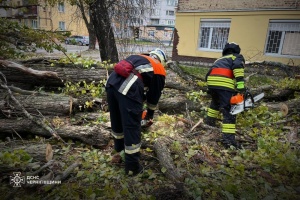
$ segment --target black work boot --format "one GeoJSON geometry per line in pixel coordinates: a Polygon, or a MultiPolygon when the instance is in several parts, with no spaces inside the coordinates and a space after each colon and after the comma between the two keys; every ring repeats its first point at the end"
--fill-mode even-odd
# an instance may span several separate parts
{"type": "Polygon", "coordinates": [[[223,146],[227,149],[231,147],[229,146],[233,146],[237,149],[242,149],[241,145],[240,144],[236,142],[235,137],[235,135],[233,134],[223,133],[222,137],[222,141],[221,141],[223,146]]]}
{"type": "Polygon", "coordinates": [[[143,172],[144,169],[142,165],[139,164],[138,166],[131,166],[129,167],[125,166],[125,174],[129,176],[135,176],[143,172]]]}
{"type": "Polygon", "coordinates": [[[129,154],[125,153],[125,174],[129,176],[133,176],[138,175],[138,174],[143,172],[143,168],[140,163],[139,161],[140,159],[140,152],[136,152],[138,153],[129,154]]]}
{"type": "Polygon", "coordinates": [[[204,119],[204,123],[210,126],[215,127],[216,125],[216,119],[211,117],[207,117],[204,119]]]}

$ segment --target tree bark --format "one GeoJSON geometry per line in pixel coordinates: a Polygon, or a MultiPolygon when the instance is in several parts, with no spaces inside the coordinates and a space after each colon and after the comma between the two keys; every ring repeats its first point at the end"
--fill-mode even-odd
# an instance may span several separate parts
{"type": "Polygon", "coordinates": [[[44,64],[33,64],[28,61],[26,61],[24,65],[22,65],[12,62],[9,64],[6,62],[0,64],[0,69],[7,78],[8,85],[13,85],[20,88],[30,90],[43,86],[49,89],[53,89],[57,90],[57,87],[64,87],[64,84],[69,81],[74,82],[84,81],[90,83],[93,81],[98,82],[107,78],[107,73],[108,73],[106,69],[95,65],[94,68],[89,69],[85,69],[72,64],[58,64],[55,66],[48,66],[44,64]]]}
{"type": "Polygon", "coordinates": [[[296,112],[300,112],[300,106],[299,108],[300,103],[300,99],[292,99],[292,100],[281,102],[270,102],[265,105],[270,109],[268,110],[276,111],[280,111],[283,115],[284,116],[288,115],[289,113],[296,112]]]}
{"type": "Polygon", "coordinates": [[[166,169],[165,176],[166,174],[167,178],[175,182],[181,182],[183,178],[182,174],[180,172],[175,166],[170,155],[169,151],[166,146],[167,146],[165,142],[164,142],[162,138],[158,138],[154,144],[154,148],[158,158],[161,166],[166,169]]]}
{"type": "Polygon", "coordinates": [[[4,151],[12,152],[15,150],[23,150],[27,153],[33,158],[33,162],[40,162],[44,163],[47,162],[46,156],[49,154],[46,155],[46,149],[52,152],[52,148],[50,144],[45,144],[31,143],[29,144],[17,145],[7,146],[9,145],[0,144],[0,152],[6,152],[4,151]],[[50,148],[51,150],[49,150],[50,148]]]}
{"type": "Polygon", "coordinates": [[[80,11],[83,19],[87,28],[89,35],[89,50],[95,50],[96,39],[94,27],[92,23],[88,19],[87,14],[86,16],[87,10],[84,8],[86,7],[84,1],[80,0],[76,2],[76,4],[80,11]]]}
{"type": "Polygon", "coordinates": [[[114,35],[113,29],[111,25],[111,20],[109,14],[109,7],[108,3],[110,3],[106,0],[97,0],[95,1],[89,5],[90,7],[90,14],[91,20],[94,26],[99,45],[100,55],[102,61],[110,61],[115,63],[119,61],[117,48],[114,35]]]}
{"type": "Polygon", "coordinates": [[[165,113],[171,114],[178,113],[182,113],[188,110],[192,111],[193,110],[199,112],[203,107],[202,103],[198,102],[194,102],[186,98],[184,94],[178,94],[177,92],[177,96],[170,97],[163,99],[160,100],[158,106],[159,110],[165,113]]]}
{"type": "MultiPolygon", "coordinates": [[[[32,143],[34,144],[15,145],[9,146],[2,144],[0,144],[0,152],[12,152],[16,150],[23,150],[27,153],[33,158],[33,162],[44,163],[48,162],[47,161],[46,158],[47,156],[46,149],[51,149],[52,152],[52,148],[50,144],[38,144],[32,143]]],[[[0,172],[5,173],[3,172],[13,171],[17,169],[19,169],[5,164],[0,164],[0,172]]]]}
{"type": "MultiPolygon", "coordinates": [[[[74,107],[78,107],[78,101],[70,96],[55,94],[41,94],[35,94],[31,95],[15,94],[15,97],[30,114],[40,115],[40,112],[42,115],[63,116],[70,115],[74,107]]],[[[14,101],[12,101],[7,93],[0,89],[0,110],[2,110],[0,117],[1,118],[2,113],[8,117],[13,116],[22,116],[22,111],[14,101]]]]}
{"type": "MultiPolygon", "coordinates": [[[[97,148],[103,148],[107,146],[111,138],[110,131],[100,126],[94,126],[90,127],[86,126],[74,126],[67,124],[62,124],[61,126],[55,129],[56,133],[62,138],[78,140],[86,144],[91,145],[97,148]]],[[[5,134],[13,134],[15,130],[18,134],[27,134],[29,133],[46,137],[51,137],[52,135],[41,127],[38,126],[34,123],[27,119],[0,119],[0,133],[5,134]]]]}

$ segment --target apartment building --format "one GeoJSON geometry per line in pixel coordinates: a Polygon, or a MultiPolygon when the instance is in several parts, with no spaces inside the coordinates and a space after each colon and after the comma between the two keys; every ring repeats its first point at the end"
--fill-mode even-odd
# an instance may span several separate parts
{"type": "Polygon", "coordinates": [[[55,31],[71,31],[72,34],[88,35],[87,29],[80,15],[80,12],[77,12],[76,7],[64,2],[60,2],[53,5],[49,5],[46,1],[40,1],[35,4],[28,0],[8,0],[6,1],[2,1],[1,4],[3,6],[9,6],[12,8],[8,9],[0,8],[0,17],[7,18],[18,22],[34,29],[41,29],[55,31]]]}
{"type": "Polygon", "coordinates": [[[114,24],[117,36],[122,35],[126,37],[133,37],[141,39],[151,40],[164,42],[171,41],[173,36],[173,32],[175,24],[175,14],[178,0],[152,0],[144,2],[146,3],[143,6],[135,5],[136,7],[131,9],[131,15],[128,20],[121,24],[122,19],[114,21],[117,22],[114,24]],[[126,33],[121,33],[124,29],[126,33]]]}
{"type": "MultiPolygon", "coordinates": [[[[58,2],[53,5],[49,5],[46,1],[40,0],[38,3],[34,4],[29,0],[8,0],[0,2],[0,6],[8,5],[12,7],[11,9],[0,8],[0,17],[11,19],[35,29],[40,29],[56,31],[70,31],[72,35],[88,35],[88,31],[76,6],[72,6],[65,1],[58,2]]],[[[168,42],[172,40],[175,23],[175,14],[178,0],[151,0],[145,2],[144,8],[136,8],[132,14],[136,16],[130,19],[130,22],[125,20],[123,16],[119,16],[121,19],[116,18],[113,22],[114,29],[116,32],[116,36],[122,38],[132,38],[134,37],[143,39],[156,40],[168,42]]]]}
{"type": "Polygon", "coordinates": [[[146,23],[142,29],[144,34],[141,36],[148,38],[154,38],[154,37],[160,40],[161,41],[169,41],[171,40],[173,36],[173,32],[175,24],[175,15],[176,9],[178,2],[178,0],[152,0],[152,4],[150,5],[150,9],[148,13],[146,23]]]}

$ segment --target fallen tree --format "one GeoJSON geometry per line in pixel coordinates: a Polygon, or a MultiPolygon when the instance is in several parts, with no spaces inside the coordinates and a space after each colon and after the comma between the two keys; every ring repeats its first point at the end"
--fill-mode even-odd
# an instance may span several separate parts
{"type": "MultiPolygon", "coordinates": [[[[14,94],[17,100],[22,103],[23,107],[30,113],[36,115],[41,115],[62,116],[71,115],[73,108],[78,106],[78,102],[77,99],[71,97],[63,94],[39,93],[32,92],[32,94],[29,93],[29,91],[25,91],[29,94],[15,93],[14,94]]],[[[0,109],[4,115],[9,116],[18,116],[22,115],[22,111],[11,98],[4,90],[0,90],[0,109]]]]}
{"type": "MultiPolygon", "coordinates": [[[[1,143],[0,146],[0,152],[4,153],[6,152],[10,153],[14,152],[18,150],[21,150],[28,154],[33,160],[31,161],[36,164],[34,165],[39,165],[47,162],[52,159],[53,155],[53,152],[52,147],[50,144],[38,143],[28,143],[28,142],[20,144],[16,144],[13,142],[9,142],[11,143],[1,143]]],[[[0,172],[5,173],[3,172],[13,171],[17,171],[20,169],[17,165],[15,167],[5,163],[6,162],[1,162],[0,167],[0,172]]],[[[27,165],[27,168],[31,168],[32,165],[27,165]]]]}
{"type": "Polygon", "coordinates": [[[96,66],[93,68],[88,69],[75,66],[77,65],[68,65],[58,64],[54,66],[48,66],[44,64],[31,64],[23,65],[12,61],[0,60],[0,71],[6,76],[9,83],[11,85],[25,89],[31,90],[37,87],[44,87],[49,90],[50,89],[57,90],[58,87],[63,87],[65,82],[77,82],[84,81],[88,83],[93,82],[91,81],[99,82],[99,81],[107,78],[108,70],[100,66],[96,66]]]}
{"type": "MultiPolygon", "coordinates": [[[[107,146],[111,138],[110,131],[106,129],[99,125],[91,126],[76,126],[68,124],[62,124],[54,129],[58,136],[65,139],[72,139],[81,141],[86,144],[91,145],[98,148],[103,148],[107,146]]],[[[45,131],[41,126],[37,126],[34,122],[24,118],[22,119],[0,119],[0,132],[3,134],[12,134],[16,132],[20,134],[32,134],[47,137],[53,137],[50,133],[45,131]]],[[[53,121],[46,122],[53,127],[53,121]]],[[[62,120],[63,123],[66,123],[66,121],[62,120]]]]}

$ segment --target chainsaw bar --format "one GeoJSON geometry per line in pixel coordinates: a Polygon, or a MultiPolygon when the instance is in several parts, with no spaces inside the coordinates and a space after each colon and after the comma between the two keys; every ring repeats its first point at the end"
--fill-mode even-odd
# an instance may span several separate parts
{"type": "Polygon", "coordinates": [[[264,97],[264,93],[262,93],[253,97],[253,103],[251,98],[248,98],[242,102],[238,104],[234,105],[232,105],[230,112],[231,115],[235,115],[244,111],[245,110],[249,110],[247,109],[252,108],[254,107],[254,103],[260,100],[264,97]]]}

